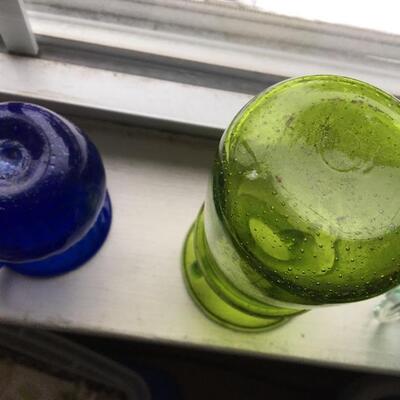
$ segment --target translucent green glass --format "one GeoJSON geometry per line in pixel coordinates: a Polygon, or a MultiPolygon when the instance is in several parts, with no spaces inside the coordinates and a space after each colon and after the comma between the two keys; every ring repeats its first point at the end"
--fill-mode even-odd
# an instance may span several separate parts
{"type": "Polygon", "coordinates": [[[400,102],[392,96],[366,83],[338,76],[307,76],[282,82],[257,96],[240,111],[222,137],[212,172],[207,199],[186,240],[184,251],[184,271],[188,289],[196,301],[208,315],[219,322],[237,329],[258,330],[278,324],[306,309],[326,304],[360,301],[380,294],[400,283],[400,102]]]}

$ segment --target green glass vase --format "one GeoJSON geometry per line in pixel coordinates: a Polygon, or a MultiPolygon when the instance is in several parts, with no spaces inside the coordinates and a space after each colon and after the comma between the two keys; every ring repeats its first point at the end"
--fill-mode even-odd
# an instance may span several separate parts
{"type": "Polygon", "coordinates": [[[184,275],[187,287],[193,298],[206,314],[217,322],[236,329],[255,331],[275,326],[308,309],[324,305],[359,301],[384,293],[400,283],[400,103],[394,97],[366,83],[345,77],[322,75],[304,77],[288,80],[271,87],[250,101],[236,116],[222,137],[213,167],[206,200],[186,239],[183,254],[184,275]]]}

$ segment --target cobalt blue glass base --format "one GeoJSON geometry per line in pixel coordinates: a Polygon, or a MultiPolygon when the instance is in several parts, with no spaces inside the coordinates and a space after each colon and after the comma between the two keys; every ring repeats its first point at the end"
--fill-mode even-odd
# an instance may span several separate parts
{"type": "Polygon", "coordinates": [[[4,263],[3,266],[25,275],[40,277],[48,277],[65,273],[77,268],[89,260],[100,248],[104,242],[108,234],[111,225],[112,215],[112,208],[109,196],[107,191],[103,206],[94,225],[82,239],[65,251],[41,260],[23,263],[14,264],[10,263],[4,263]]]}
{"type": "Polygon", "coordinates": [[[47,109],[33,104],[14,102],[0,103],[0,266],[6,266],[22,274],[45,277],[64,273],[76,268],[93,256],[103,243],[109,230],[111,221],[111,205],[106,189],[106,176],[101,157],[95,146],[81,129],[63,117],[47,109]]]}

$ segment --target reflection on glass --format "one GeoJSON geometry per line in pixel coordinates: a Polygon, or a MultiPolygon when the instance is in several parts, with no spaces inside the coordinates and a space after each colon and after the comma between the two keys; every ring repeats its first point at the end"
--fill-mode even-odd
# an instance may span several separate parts
{"type": "Polygon", "coordinates": [[[386,294],[384,299],[379,305],[375,307],[374,312],[375,317],[381,322],[384,323],[400,320],[400,287],[396,287],[398,288],[393,289],[386,294]]]}

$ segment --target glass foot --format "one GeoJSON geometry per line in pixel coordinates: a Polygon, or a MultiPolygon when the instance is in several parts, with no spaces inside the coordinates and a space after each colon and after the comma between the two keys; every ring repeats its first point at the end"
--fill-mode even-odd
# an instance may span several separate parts
{"type": "Polygon", "coordinates": [[[384,299],[374,310],[374,315],[376,319],[383,323],[395,321],[400,319],[400,287],[396,287],[398,288],[393,289],[386,294],[384,299]]]}
{"type": "Polygon", "coordinates": [[[232,306],[219,296],[209,285],[206,280],[196,259],[194,241],[195,223],[191,228],[188,234],[184,245],[183,258],[183,270],[185,282],[188,290],[192,298],[208,317],[221,324],[232,329],[243,331],[260,331],[275,327],[287,321],[289,318],[279,317],[260,317],[248,314],[232,306]]]}
{"type": "Polygon", "coordinates": [[[112,212],[111,201],[107,192],[103,206],[95,223],[86,235],[82,239],[62,253],[51,256],[42,260],[15,264],[5,263],[5,266],[19,273],[30,276],[45,277],[62,274],[77,268],[83,264],[96,254],[104,242],[108,234],[110,228],[112,216],[112,212]]]}

